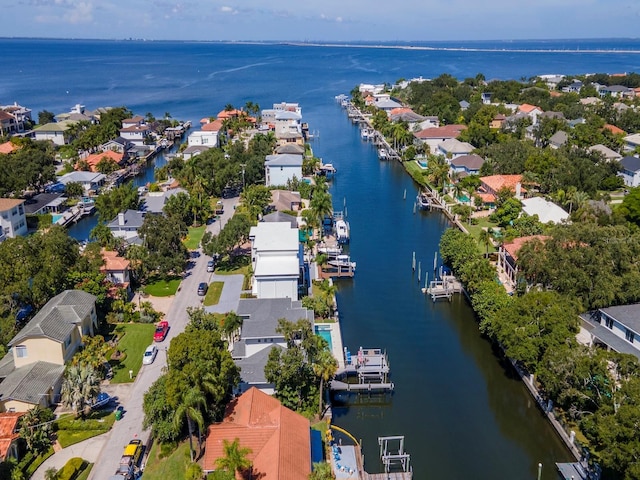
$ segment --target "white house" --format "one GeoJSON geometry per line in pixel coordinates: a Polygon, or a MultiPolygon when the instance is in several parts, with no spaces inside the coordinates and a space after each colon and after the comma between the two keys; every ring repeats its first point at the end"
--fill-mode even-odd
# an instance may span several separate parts
{"type": "Polygon", "coordinates": [[[632,304],[603,308],[580,316],[581,321],[580,332],[578,336],[578,340],[588,345],[598,344],[620,353],[627,353],[640,358],[640,304],[632,304]]]}
{"type": "Polygon", "coordinates": [[[69,120],[68,121],[54,122],[37,127],[33,131],[35,140],[42,141],[50,141],[57,145],[61,146],[69,143],[70,137],[68,131],[71,125],[77,122],[69,120]]]}
{"type": "Polygon", "coordinates": [[[120,128],[120,136],[126,140],[137,146],[145,145],[145,141],[149,136],[151,132],[149,126],[143,124],[139,125],[133,125],[126,127],[120,128]]]}
{"type": "Polygon", "coordinates": [[[303,156],[292,154],[277,154],[265,156],[265,174],[267,186],[279,186],[286,185],[288,181],[293,179],[294,175],[298,179],[302,178],[302,172],[303,156]]]}
{"type": "Polygon", "coordinates": [[[619,160],[623,157],[619,153],[601,144],[597,144],[592,146],[587,149],[590,152],[598,152],[604,157],[606,161],[619,160]]]}
{"type": "Polygon", "coordinates": [[[540,197],[532,197],[521,200],[523,207],[523,212],[530,216],[538,215],[539,221],[544,224],[551,223],[555,223],[557,224],[567,220],[569,218],[569,214],[559,206],[540,197]]]}
{"type": "Polygon", "coordinates": [[[625,145],[624,144],[624,149],[628,151],[634,151],[639,145],[640,147],[640,133],[635,133],[624,137],[625,145]]]}
{"type": "Polygon", "coordinates": [[[300,276],[302,259],[300,253],[299,233],[297,228],[292,228],[289,222],[261,223],[251,228],[249,237],[251,242],[253,277],[252,293],[259,299],[270,298],[290,298],[294,300],[298,300],[298,283],[300,276]]]}
{"type": "Polygon", "coordinates": [[[0,242],[7,238],[13,238],[27,234],[26,216],[25,215],[24,204],[25,200],[21,199],[0,198],[0,242]]]}
{"type": "Polygon", "coordinates": [[[87,193],[97,191],[104,183],[106,179],[106,175],[97,172],[75,171],[66,174],[59,178],[58,182],[66,185],[71,182],[80,183],[87,193]]]}
{"type": "Polygon", "coordinates": [[[196,146],[215,147],[219,147],[219,135],[222,128],[222,123],[219,119],[212,122],[207,123],[202,126],[200,131],[193,132],[188,137],[188,143],[189,147],[196,146]]]}
{"type": "Polygon", "coordinates": [[[632,187],[636,187],[640,185],[640,158],[632,156],[627,156],[620,160],[622,168],[621,172],[617,174],[622,177],[626,186],[632,187]]]}
{"type": "Polygon", "coordinates": [[[283,134],[302,134],[302,116],[294,111],[282,110],[276,110],[274,117],[275,132],[276,137],[283,134]]]}
{"type": "Polygon", "coordinates": [[[138,229],[142,226],[144,219],[144,212],[127,209],[125,212],[121,212],[107,225],[113,236],[125,239],[127,242],[131,243],[135,242],[138,237],[138,229]]]}

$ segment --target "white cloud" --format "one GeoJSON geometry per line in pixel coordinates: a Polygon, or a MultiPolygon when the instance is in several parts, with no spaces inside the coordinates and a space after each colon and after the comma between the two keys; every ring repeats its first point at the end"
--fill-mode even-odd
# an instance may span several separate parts
{"type": "Polygon", "coordinates": [[[66,13],[64,17],[67,22],[72,24],[89,23],[93,21],[93,4],[90,2],[78,2],[80,3],[74,4],[70,11],[66,13]]]}
{"type": "Polygon", "coordinates": [[[235,15],[239,13],[238,10],[235,9],[229,6],[224,6],[220,7],[220,12],[235,15]]]}

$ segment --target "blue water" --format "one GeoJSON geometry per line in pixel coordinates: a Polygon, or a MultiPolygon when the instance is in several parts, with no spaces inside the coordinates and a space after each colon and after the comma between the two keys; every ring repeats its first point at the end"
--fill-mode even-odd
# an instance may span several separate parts
{"type": "MultiPolygon", "coordinates": [[[[359,83],[394,83],[398,78],[433,77],[447,72],[461,79],[482,72],[486,78],[518,78],[550,73],[621,72],[640,71],[640,40],[500,42],[431,42],[432,50],[359,47],[234,44],[182,42],[140,42],[0,39],[0,62],[6,66],[0,78],[0,104],[18,102],[37,111],[46,109],[60,114],[79,102],[89,108],[125,105],[140,115],[169,113],[175,118],[195,121],[215,114],[229,103],[239,107],[252,100],[264,108],[281,101],[300,102],[305,122],[321,134],[313,143],[314,154],[339,170],[331,185],[336,210],[347,208],[351,231],[350,256],[359,263],[355,279],[339,281],[338,301],[344,346],[355,352],[359,346],[387,348],[396,390],[393,397],[369,403],[336,404],[333,420],[363,440],[368,469],[377,471],[377,435],[405,435],[416,478],[479,479],[535,479],[538,462],[544,463],[543,479],[555,478],[553,462],[570,458],[524,388],[500,362],[490,345],[480,336],[474,316],[464,299],[435,304],[419,291],[447,222],[437,212],[413,212],[412,202],[403,200],[405,189],[413,199],[418,189],[396,162],[379,162],[374,147],[364,141],[334,100],[335,95],[348,92],[359,83]],[[424,270],[420,280],[410,268],[413,251],[424,270]]],[[[151,168],[137,184],[153,179],[151,168]]]]}

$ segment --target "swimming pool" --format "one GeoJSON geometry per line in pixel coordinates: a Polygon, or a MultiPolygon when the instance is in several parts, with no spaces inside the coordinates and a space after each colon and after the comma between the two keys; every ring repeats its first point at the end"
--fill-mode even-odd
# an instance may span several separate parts
{"type": "Polygon", "coordinates": [[[427,168],[428,164],[427,165],[427,161],[419,160],[417,160],[417,162],[421,168],[427,168]]]}
{"type": "Polygon", "coordinates": [[[462,195],[458,197],[458,199],[460,202],[467,203],[471,200],[470,199],[467,195],[462,195]]]}
{"type": "Polygon", "coordinates": [[[332,353],[332,338],[331,333],[332,327],[327,325],[316,325],[315,328],[315,333],[320,336],[327,341],[327,342],[329,346],[329,349],[332,353]]]}
{"type": "Polygon", "coordinates": [[[61,214],[52,214],[52,223],[55,224],[59,219],[63,217],[63,215],[61,214]]]}

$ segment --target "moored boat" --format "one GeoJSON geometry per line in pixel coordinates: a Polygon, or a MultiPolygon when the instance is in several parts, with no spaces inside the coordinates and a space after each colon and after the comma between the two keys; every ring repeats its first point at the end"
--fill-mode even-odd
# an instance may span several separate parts
{"type": "Polygon", "coordinates": [[[339,219],[335,221],[336,238],[338,243],[342,244],[349,243],[349,227],[348,223],[343,219],[339,219]]]}
{"type": "Polygon", "coordinates": [[[338,255],[336,258],[327,262],[329,265],[340,268],[347,268],[351,270],[355,271],[356,267],[356,262],[352,262],[349,255],[338,255]]]}

